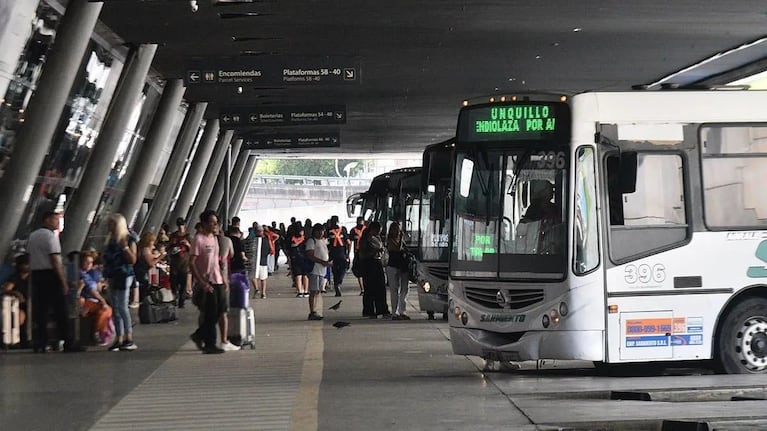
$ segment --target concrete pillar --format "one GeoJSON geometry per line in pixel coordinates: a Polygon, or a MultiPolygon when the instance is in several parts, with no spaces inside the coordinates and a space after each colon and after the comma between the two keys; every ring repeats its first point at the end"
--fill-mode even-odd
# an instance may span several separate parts
{"type": "Polygon", "coordinates": [[[125,126],[128,122],[142,93],[146,78],[157,48],[157,44],[142,44],[137,47],[123,71],[123,75],[110,105],[109,111],[87,163],[80,182],[68,203],[65,214],[64,229],[60,236],[62,251],[67,252],[81,249],[85,241],[120,144],[126,132],[125,126]]]}
{"type": "Polygon", "coordinates": [[[0,206],[3,210],[3,221],[0,225],[0,257],[6,254],[21,219],[57,126],[103,4],[81,0],[71,0],[57,31],[57,36],[35,91],[26,110],[25,125],[19,132],[11,159],[0,181],[0,206]]]}
{"type": "Polygon", "coordinates": [[[207,175],[204,175],[190,212],[188,217],[192,218],[201,213],[207,209],[207,204],[211,196],[217,177],[215,173],[222,170],[222,165],[229,149],[229,145],[233,136],[233,130],[228,130],[220,134],[218,142],[217,142],[209,163],[205,171],[207,175]]]}
{"type": "MultiPolygon", "coordinates": [[[[218,209],[222,201],[226,198],[228,202],[226,183],[230,178],[233,171],[233,165],[231,162],[238,155],[244,139],[239,138],[234,140],[231,146],[231,151],[227,154],[231,156],[229,157],[229,163],[225,160],[220,170],[213,190],[207,204],[207,208],[212,209],[218,209]]],[[[241,167],[244,168],[244,161],[241,167]]],[[[228,194],[232,194],[230,190],[228,194]]]]}
{"type": "Polygon", "coordinates": [[[0,97],[6,94],[8,86],[16,70],[20,56],[33,30],[33,23],[37,23],[36,12],[40,0],[11,1],[0,1],[0,3],[5,3],[5,13],[6,17],[5,28],[0,28],[0,97]]]}
{"type": "Polygon", "coordinates": [[[219,132],[219,119],[212,119],[207,121],[203,135],[199,143],[193,160],[172,213],[170,220],[174,220],[178,218],[183,218],[187,220],[191,220],[198,215],[189,215],[190,211],[190,207],[197,192],[203,176],[210,160],[216,143],[219,132]]]}
{"type": "Polygon", "coordinates": [[[233,216],[238,214],[243,201],[247,193],[253,173],[256,167],[258,159],[256,155],[250,155],[242,176],[239,180],[237,186],[235,193],[234,193],[229,213],[233,216]]]}
{"type": "Polygon", "coordinates": [[[170,203],[178,188],[187,158],[190,153],[205,111],[207,107],[207,102],[201,102],[191,106],[188,110],[170,158],[151,204],[148,215],[142,227],[141,231],[148,231],[157,232],[161,224],[166,218],[170,203]]]}
{"type": "Polygon", "coordinates": [[[120,202],[118,212],[124,215],[131,227],[137,214],[156,169],[164,146],[169,137],[178,108],[181,102],[185,90],[182,79],[174,79],[166,82],[161,99],[151,125],[131,173],[126,182],[125,193],[120,202]]]}

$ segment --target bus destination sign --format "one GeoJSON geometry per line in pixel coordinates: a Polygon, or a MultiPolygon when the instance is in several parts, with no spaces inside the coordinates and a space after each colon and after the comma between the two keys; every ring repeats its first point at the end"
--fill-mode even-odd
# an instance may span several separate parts
{"type": "Polygon", "coordinates": [[[532,103],[488,104],[465,108],[461,113],[458,132],[459,140],[470,141],[550,140],[562,135],[562,132],[569,128],[569,109],[565,103],[532,103]]]}

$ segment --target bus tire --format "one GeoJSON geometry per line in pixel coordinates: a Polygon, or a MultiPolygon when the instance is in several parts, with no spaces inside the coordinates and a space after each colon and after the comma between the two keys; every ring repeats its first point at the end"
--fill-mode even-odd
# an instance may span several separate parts
{"type": "Polygon", "coordinates": [[[759,297],[751,297],[735,305],[722,320],[716,339],[717,360],[719,371],[729,374],[762,374],[767,372],[767,299],[759,297]]]}

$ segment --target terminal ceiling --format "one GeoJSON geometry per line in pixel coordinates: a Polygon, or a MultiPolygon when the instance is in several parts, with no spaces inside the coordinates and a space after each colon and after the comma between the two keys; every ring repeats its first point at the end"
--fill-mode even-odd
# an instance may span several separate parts
{"type": "Polygon", "coordinates": [[[278,62],[285,58],[321,59],[326,56],[352,58],[359,66],[359,79],[355,85],[285,85],[243,88],[239,95],[235,86],[187,87],[186,100],[210,102],[208,117],[217,117],[219,109],[239,105],[260,106],[345,104],[348,121],[340,127],[341,149],[322,149],[323,153],[343,152],[346,156],[364,153],[391,154],[422,150],[424,146],[453,136],[458,109],[464,99],[503,92],[545,90],[572,93],[591,90],[629,90],[633,85],[650,83],[713,55],[759,39],[767,32],[767,3],[761,0],[720,1],[716,0],[605,0],[485,0],[481,1],[431,0],[266,0],[247,3],[211,5],[211,0],[198,0],[199,10],[193,13],[188,0],[106,0],[100,20],[127,43],[160,43],[152,68],[164,78],[184,78],[191,58],[245,57],[250,61],[278,62]],[[252,11],[251,16],[231,17],[252,11]]]}

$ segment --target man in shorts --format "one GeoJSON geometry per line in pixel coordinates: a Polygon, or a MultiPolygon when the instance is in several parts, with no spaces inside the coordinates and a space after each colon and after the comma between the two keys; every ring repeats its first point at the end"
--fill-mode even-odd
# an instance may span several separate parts
{"type": "Polygon", "coordinates": [[[260,285],[261,298],[266,298],[267,279],[269,274],[268,261],[271,249],[270,242],[266,234],[262,225],[255,226],[254,257],[252,275],[252,283],[258,290],[260,285]]]}

